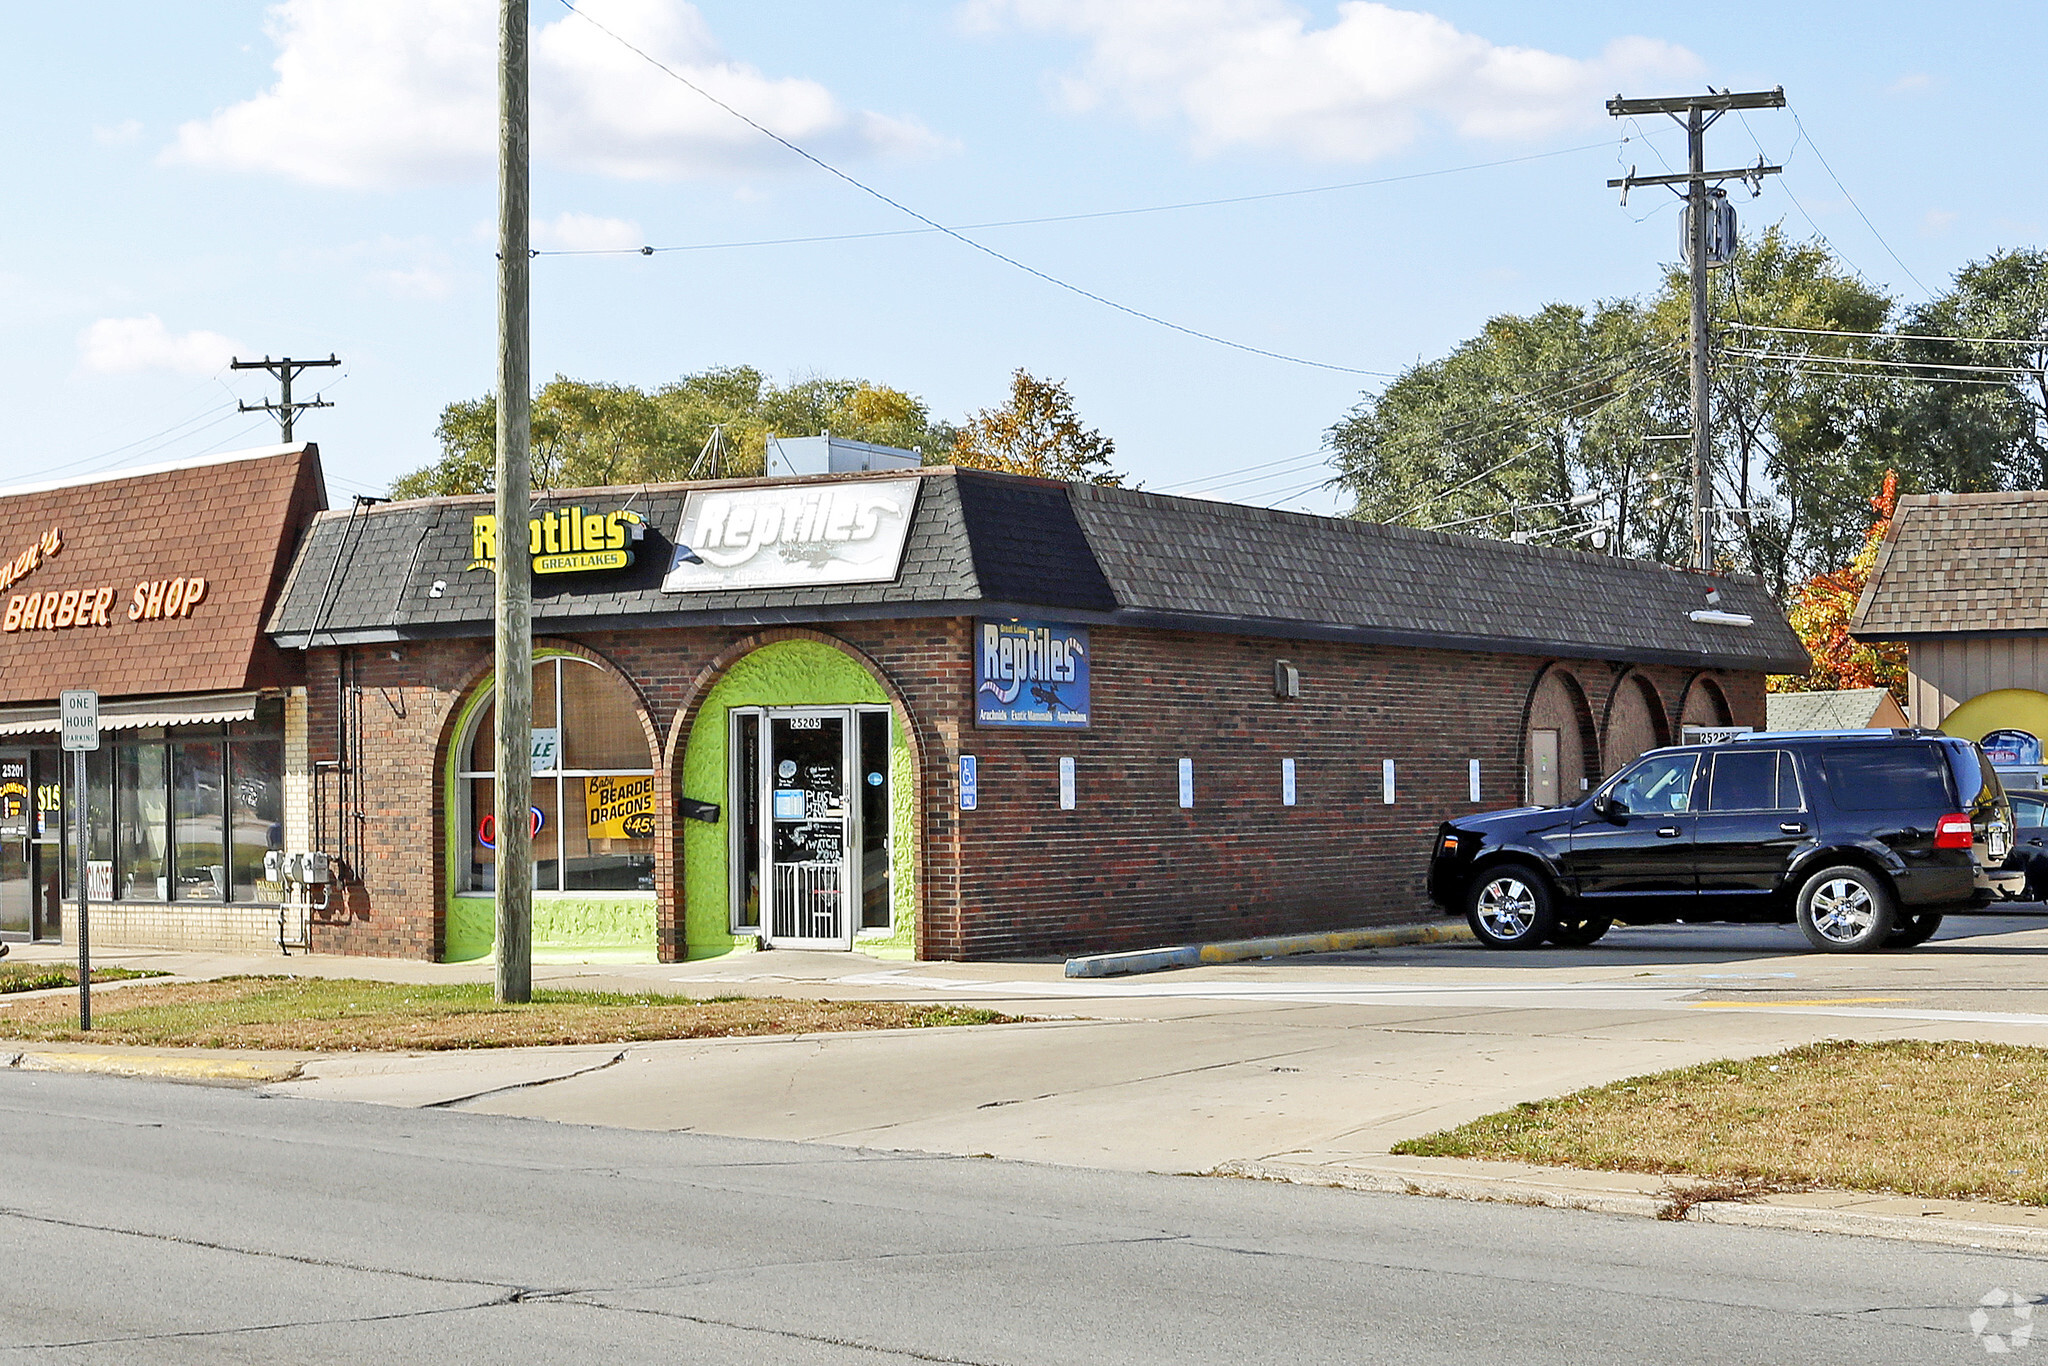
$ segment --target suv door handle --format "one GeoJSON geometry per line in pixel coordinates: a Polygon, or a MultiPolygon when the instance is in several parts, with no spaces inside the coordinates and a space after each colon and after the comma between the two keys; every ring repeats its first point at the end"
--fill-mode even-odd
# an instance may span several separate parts
{"type": "Polygon", "coordinates": [[[1657,829],[1656,834],[1661,838],[1678,838],[1682,833],[1680,827],[1670,826],[1665,826],[1657,829]]]}
{"type": "Polygon", "coordinates": [[[1779,828],[1784,834],[1796,835],[1806,833],[1807,827],[1803,822],[1781,822],[1779,828]]]}

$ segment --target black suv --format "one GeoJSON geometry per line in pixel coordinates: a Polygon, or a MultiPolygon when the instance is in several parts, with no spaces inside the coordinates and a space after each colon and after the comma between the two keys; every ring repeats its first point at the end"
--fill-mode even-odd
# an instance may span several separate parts
{"type": "Polygon", "coordinates": [[[1921,943],[1937,930],[1945,913],[2018,893],[2025,873],[2001,868],[2012,847],[2013,815],[1998,778],[1975,743],[1922,729],[1752,733],[1717,743],[1649,751],[1573,806],[1495,811],[1445,822],[1439,830],[1428,874],[1429,896],[1449,913],[1466,915],[1477,939],[1491,948],[1592,944],[1618,919],[1631,924],[1710,921],[1797,923],[1817,950],[1847,952],[1921,943]]]}

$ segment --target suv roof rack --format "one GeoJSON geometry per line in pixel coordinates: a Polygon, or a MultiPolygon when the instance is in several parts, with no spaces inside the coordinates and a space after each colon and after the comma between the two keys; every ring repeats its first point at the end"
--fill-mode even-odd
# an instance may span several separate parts
{"type": "Polygon", "coordinates": [[[1953,738],[1936,729],[1920,727],[1901,727],[1897,728],[1876,728],[1805,730],[1753,731],[1734,735],[1722,743],[1738,743],[1763,741],[1776,742],[1805,739],[1852,740],[1953,738]]]}

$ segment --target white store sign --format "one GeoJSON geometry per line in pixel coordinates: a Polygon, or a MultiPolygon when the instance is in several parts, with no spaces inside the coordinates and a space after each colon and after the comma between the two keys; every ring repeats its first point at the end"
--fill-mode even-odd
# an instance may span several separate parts
{"type": "Polygon", "coordinates": [[[920,479],[889,479],[806,485],[778,485],[691,492],[688,496],[663,592],[691,592],[890,581],[898,574],[920,479]]]}

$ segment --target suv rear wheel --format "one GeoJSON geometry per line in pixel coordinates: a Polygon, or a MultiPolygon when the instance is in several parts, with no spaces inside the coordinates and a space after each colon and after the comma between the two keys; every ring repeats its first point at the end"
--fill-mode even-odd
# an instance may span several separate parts
{"type": "Polygon", "coordinates": [[[1807,879],[1798,896],[1797,921],[1808,942],[1823,952],[1863,952],[1883,946],[1892,934],[1896,914],[1890,889],[1880,877],[1858,866],[1842,865],[1822,869],[1807,879]]]}
{"type": "Polygon", "coordinates": [[[1467,919],[1476,938],[1488,948],[1533,948],[1541,945],[1556,927],[1551,889],[1541,875],[1523,865],[1500,865],[1483,871],[1473,882],[1466,896],[1467,919]]]}

